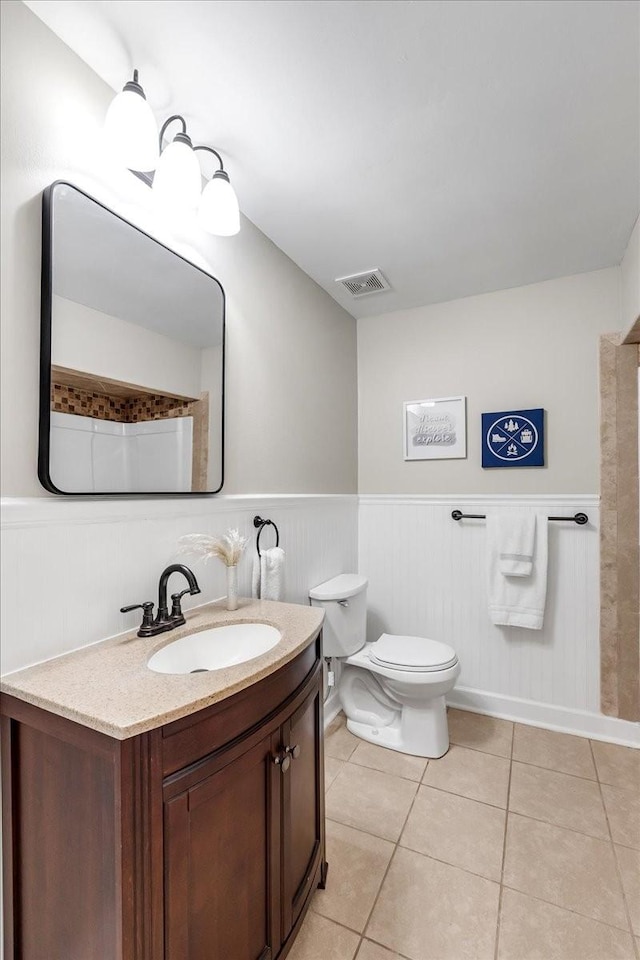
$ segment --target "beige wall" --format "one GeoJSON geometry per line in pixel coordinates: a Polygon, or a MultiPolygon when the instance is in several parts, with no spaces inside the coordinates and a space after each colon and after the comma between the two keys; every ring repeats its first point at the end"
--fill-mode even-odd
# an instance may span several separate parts
{"type": "Polygon", "coordinates": [[[625,254],[620,266],[621,304],[622,323],[620,328],[624,331],[629,330],[640,317],[640,218],[639,216],[632,233],[625,254]]]}
{"type": "Polygon", "coordinates": [[[74,183],[220,279],[227,295],[226,493],[349,493],[357,488],[356,381],[356,322],[245,218],[239,236],[223,240],[206,236],[189,216],[170,222],[156,213],[147,187],[111,163],[101,141],[102,121],[113,92],[18,0],[5,0],[2,9],[2,315],[2,495],[46,497],[36,478],[40,304],[41,190],[58,177],[74,183]]]}
{"type": "Polygon", "coordinates": [[[174,393],[190,397],[199,397],[202,387],[201,350],[136,324],[129,322],[59,296],[54,296],[52,314],[52,364],[106,378],[149,388],[159,393],[174,393]]]}
{"type": "Polygon", "coordinates": [[[599,453],[598,416],[598,352],[599,334],[620,328],[618,267],[358,321],[359,453],[360,492],[365,493],[479,493],[597,493],[599,453]],[[403,462],[402,401],[466,394],[468,459],[418,462],[403,462]],[[543,406],[547,412],[546,468],[481,469],[480,414],[486,412],[543,406]]]}

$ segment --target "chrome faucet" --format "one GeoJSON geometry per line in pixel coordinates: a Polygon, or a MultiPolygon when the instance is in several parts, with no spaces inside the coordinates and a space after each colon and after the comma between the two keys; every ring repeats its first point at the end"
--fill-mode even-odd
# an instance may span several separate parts
{"type": "Polygon", "coordinates": [[[182,564],[172,564],[162,572],[159,582],[158,607],[157,616],[153,618],[153,602],[149,601],[120,608],[120,613],[126,613],[136,609],[143,609],[143,619],[137,635],[141,637],[150,637],[172,630],[186,622],[181,607],[181,598],[186,594],[195,595],[201,592],[194,574],[188,567],[182,564]],[[169,613],[167,598],[167,587],[169,578],[173,572],[180,572],[187,580],[188,586],[185,590],[171,595],[172,603],[171,613],[169,613]]]}

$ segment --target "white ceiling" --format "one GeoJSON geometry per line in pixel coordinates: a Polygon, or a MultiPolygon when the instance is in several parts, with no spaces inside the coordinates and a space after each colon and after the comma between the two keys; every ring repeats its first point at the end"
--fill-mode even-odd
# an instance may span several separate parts
{"type": "Polygon", "coordinates": [[[245,214],[354,316],[366,316],[614,265],[620,261],[640,206],[639,5],[633,0],[216,0],[29,0],[27,5],[116,90],[137,66],[148,98],[160,120],[173,112],[185,113],[194,140],[211,143],[222,151],[245,214]],[[381,267],[394,289],[356,302],[333,282],[336,277],[381,267]]]}

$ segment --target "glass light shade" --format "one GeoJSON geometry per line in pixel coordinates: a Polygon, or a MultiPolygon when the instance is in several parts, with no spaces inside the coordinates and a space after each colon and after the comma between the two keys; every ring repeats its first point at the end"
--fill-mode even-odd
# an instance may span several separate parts
{"type": "Polygon", "coordinates": [[[191,145],[180,138],[180,134],[161,153],[153,180],[153,193],[164,202],[192,209],[197,208],[200,198],[202,177],[199,162],[191,145]]]}
{"type": "Polygon", "coordinates": [[[137,92],[125,89],[116,96],[110,105],[105,120],[105,133],[109,147],[119,162],[130,169],[142,172],[147,172],[155,169],[159,157],[158,130],[154,115],[146,99],[137,92]]]}
{"type": "Polygon", "coordinates": [[[220,236],[231,236],[237,234],[240,229],[240,217],[238,200],[226,174],[224,171],[218,171],[206,185],[202,194],[199,210],[199,221],[201,225],[207,232],[220,236]]]}

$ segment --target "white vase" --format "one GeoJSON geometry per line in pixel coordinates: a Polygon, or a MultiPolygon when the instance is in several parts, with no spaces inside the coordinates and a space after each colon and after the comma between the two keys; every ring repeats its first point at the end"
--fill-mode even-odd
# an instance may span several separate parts
{"type": "Polygon", "coordinates": [[[237,565],[226,566],[227,586],[226,608],[230,611],[234,611],[238,609],[238,595],[237,572],[237,565]]]}

